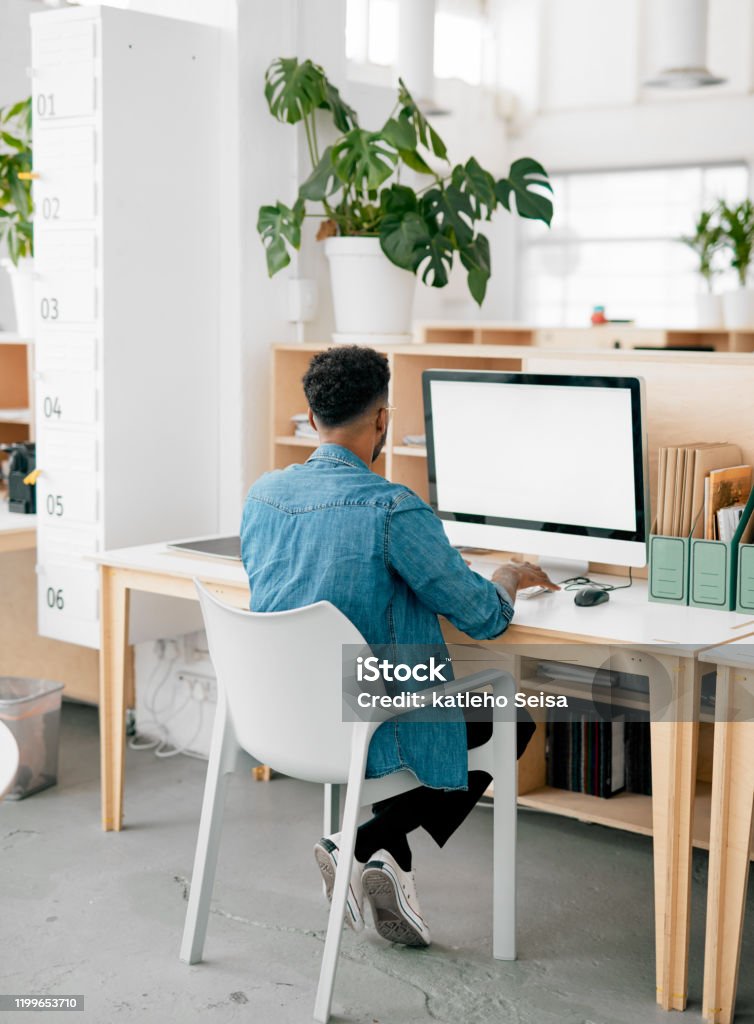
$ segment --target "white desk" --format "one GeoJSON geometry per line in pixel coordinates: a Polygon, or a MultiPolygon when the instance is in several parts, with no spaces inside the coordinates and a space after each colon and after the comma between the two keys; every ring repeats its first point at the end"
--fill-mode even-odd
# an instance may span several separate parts
{"type": "Polygon", "coordinates": [[[734,1014],[751,850],[752,813],[754,806],[754,717],[751,712],[754,701],[754,638],[749,638],[704,652],[699,659],[717,666],[710,844],[703,1000],[704,1018],[712,1024],[729,1024],[734,1014]]]}
{"type": "MultiPolygon", "coordinates": [[[[652,723],[653,817],[658,1001],[666,1008],[685,1008],[688,948],[691,842],[698,728],[693,712],[698,703],[700,676],[698,654],[706,647],[728,643],[747,632],[754,633],[754,618],[699,609],[646,603],[646,583],[637,581],[631,589],[614,592],[608,603],[590,608],[577,607],[569,591],[517,603],[514,623],[494,644],[502,644],[507,655],[518,658],[517,645],[551,645],[554,657],[562,656],[557,645],[567,645],[571,655],[579,651],[585,663],[600,656],[605,644],[630,645],[652,654],[672,681],[673,696],[683,710],[685,721],[660,721],[652,723]]],[[[125,699],[125,659],[128,640],[129,590],[138,590],[195,600],[192,578],[197,577],[212,591],[228,603],[247,608],[249,599],[248,582],[241,563],[173,552],[162,543],[106,552],[99,556],[102,584],[100,700],[103,829],[117,831],[122,827],[125,699]]],[[[443,632],[450,643],[468,643],[468,638],[445,623],[443,632]]]]}
{"type": "MultiPolygon", "coordinates": [[[[519,655],[546,657],[594,665],[603,664],[609,647],[639,652],[650,680],[652,770],[651,833],[653,837],[655,890],[657,1002],[666,1009],[684,1009],[686,1004],[690,918],[690,888],[699,722],[698,718],[701,672],[699,657],[706,648],[730,644],[754,632],[754,616],[648,602],[646,580],[636,580],[631,588],[612,591],[608,602],[585,608],[574,604],[575,591],[565,590],[517,602],[514,621],[502,637],[486,644],[503,645],[513,652],[514,662],[519,655]],[[664,714],[658,706],[660,682],[675,711],[664,714]]],[[[522,798],[522,804],[556,811],[556,802],[533,795],[533,799],[522,798]]],[[[472,567],[489,576],[491,559],[471,559],[472,567]]],[[[628,580],[595,575],[597,581],[619,585],[628,580]]],[[[462,644],[463,634],[445,629],[446,638],[462,644]]],[[[593,797],[571,801],[577,810],[593,797]]]]}

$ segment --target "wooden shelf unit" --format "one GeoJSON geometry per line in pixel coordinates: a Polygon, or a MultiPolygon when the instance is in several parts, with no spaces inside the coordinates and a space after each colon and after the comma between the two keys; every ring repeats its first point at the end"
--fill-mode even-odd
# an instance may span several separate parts
{"type": "Polygon", "coordinates": [[[710,347],[723,352],[754,352],[754,326],[748,330],[737,330],[690,328],[641,328],[632,324],[618,323],[571,328],[539,328],[516,323],[459,321],[455,322],[419,322],[415,327],[415,341],[421,344],[453,344],[534,346],[551,349],[631,349],[648,347],[661,349],[710,347]]]}
{"type": "MultiPolygon", "coordinates": [[[[410,487],[426,500],[428,493],[425,449],[401,444],[404,435],[424,433],[421,373],[430,368],[482,369],[527,372],[641,376],[646,382],[650,465],[650,494],[656,494],[657,449],[662,445],[686,443],[691,438],[732,441],[741,445],[744,461],[754,464],[754,422],[749,413],[754,384],[754,354],[743,352],[638,351],[629,349],[553,350],[534,346],[435,342],[383,348],[391,367],[391,404],[395,407],[385,452],[376,468],[385,476],[410,487]]],[[[519,766],[520,805],[648,835],[652,832],[651,797],[624,793],[608,799],[549,788],[546,783],[544,722],[540,724],[519,766]]],[[[270,465],[275,468],[305,461],[313,447],[292,436],[291,416],[306,410],[301,380],[312,355],[327,348],[328,344],[274,345],[272,356],[272,408],[270,465]]],[[[698,776],[694,845],[708,847],[713,728],[709,722],[702,722],[699,735],[698,776]]],[[[593,566],[594,570],[625,573],[621,567],[593,566]]],[[[547,688],[537,680],[536,689],[547,688]]]]}
{"type": "Polygon", "coordinates": [[[33,349],[30,341],[13,334],[0,332],[0,444],[28,440],[33,437],[32,382],[33,349]]]}

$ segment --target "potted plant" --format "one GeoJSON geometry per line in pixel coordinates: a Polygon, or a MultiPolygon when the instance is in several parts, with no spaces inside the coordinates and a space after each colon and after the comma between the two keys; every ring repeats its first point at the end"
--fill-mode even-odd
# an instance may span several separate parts
{"type": "Polygon", "coordinates": [[[31,180],[32,159],[31,138],[31,99],[27,98],[9,107],[0,108],[0,240],[5,242],[9,255],[1,263],[10,274],[15,306],[18,333],[29,338],[33,331],[33,246],[31,180]]]}
{"type": "Polygon", "coordinates": [[[704,290],[697,295],[697,325],[702,328],[718,328],[722,326],[722,306],[719,295],[713,293],[713,279],[720,269],[714,265],[714,258],[719,252],[723,243],[723,232],[719,221],[718,207],[700,213],[694,228],[694,234],[687,236],[682,236],[681,241],[692,249],[696,254],[699,262],[698,271],[705,285],[704,290]]]}
{"type": "Polygon", "coordinates": [[[356,112],[346,103],[318,65],[293,58],[277,58],[266,71],[265,94],[271,114],[281,122],[303,125],[311,169],[292,206],[278,202],[260,207],[257,227],[265,247],[270,277],[290,263],[290,248],[299,249],[304,218],[317,215],[323,219],[317,237],[324,240],[331,271],[337,341],[405,341],[409,336],[415,276],[431,287],[445,287],[456,254],[466,271],[469,290],[477,304],[482,304],[491,270],[489,241],[479,228],[500,205],[520,216],[550,222],[552,215],[551,187],[543,167],[530,157],[514,161],[507,177],[496,179],[473,158],[452,166],[444,143],[400,80],[395,106],[385,123],[376,131],[361,127],[356,112]],[[318,111],[327,111],[337,135],[329,145],[319,145],[318,111]],[[310,202],[321,207],[314,215],[306,210],[310,202]]]}
{"type": "Polygon", "coordinates": [[[754,289],[747,285],[748,273],[754,254],[754,204],[748,198],[734,205],[728,205],[723,199],[718,202],[718,212],[721,228],[723,245],[730,255],[730,266],[737,271],[739,287],[723,294],[723,303],[726,328],[754,328],[754,289]]]}

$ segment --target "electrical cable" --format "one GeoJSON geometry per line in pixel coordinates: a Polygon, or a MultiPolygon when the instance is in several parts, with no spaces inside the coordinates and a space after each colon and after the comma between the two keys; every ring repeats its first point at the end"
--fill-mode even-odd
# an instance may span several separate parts
{"type": "Polygon", "coordinates": [[[589,586],[607,592],[629,588],[633,586],[632,567],[629,567],[628,574],[629,580],[628,584],[620,585],[606,584],[591,580],[590,578],[581,576],[571,577],[558,582],[566,590],[579,590],[589,586]]]}

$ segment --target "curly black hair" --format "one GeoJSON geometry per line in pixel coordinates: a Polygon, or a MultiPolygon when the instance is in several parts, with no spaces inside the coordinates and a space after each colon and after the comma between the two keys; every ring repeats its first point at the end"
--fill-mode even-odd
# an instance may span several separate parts
{"type": "Polygon", "coordinates": [[[379,399],[387,396],[390,373],[387,358],[373,349],[355,346],[345,346],[329,349],[314,356],[303,378],[304,392],[317,421],[325,427],[335,427],[348,423],[362,414],[379,399]]]}

